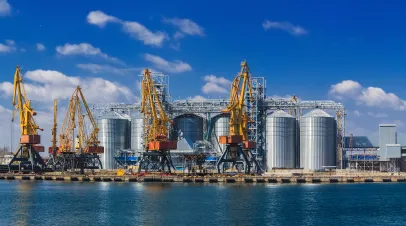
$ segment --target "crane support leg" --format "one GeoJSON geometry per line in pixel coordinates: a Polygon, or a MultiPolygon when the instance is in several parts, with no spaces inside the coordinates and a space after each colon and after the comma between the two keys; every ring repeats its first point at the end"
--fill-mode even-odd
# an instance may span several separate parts
{"type": "Polygon", "coordinates": [[[138,170],[139,174],[141,172],[166,172],[171,173],[171,169],[175,169],[172,163],[169,151],[164,151],[160,150],[162,151],[145,151],[142,155],[139,166],[138,170]]]}
{"type": "Polygon", "coordinates": [[[226,144],[226,149],[220,158],[217,163],[217,170],[219,174],[224,172],[224,163],[230,163],[234,166],[241,163],[241,161],[240,157],[241,155],[243,159],[242,159],[244,163],[245,173],[250,174],[253,166],[252,164],[254,164],[256,168],[257,173],[261,173],[260,167],[258,163],[254,157],[249,149],[247,150],[243,150],[241,145],[239,144],[226,144]]]}
{"type": "Polygon", "coordinates": [[[45,163],[44,161],[37,151],[34,150],[34,146],[33,146],[29,144],[20,145],[20,146],[18,150],[15,154],[13,158],[9,163],[9,171],[12,172],[18,171],[23,172],[36,172],[34,173],[42,172],[45,167],[45,163]]]}
{"type": "Polygon", "coordinates": [[[67,171],[74,172],[78,170],[83,174],[85,169],[86,170],[103,169],[101,161],[99,155],[95,153],[83,153],[79,154],[71,152],[64,152],[57,155],[51,155],[50,160],[48,160],[46,167],[46,171],[67,171]]]}

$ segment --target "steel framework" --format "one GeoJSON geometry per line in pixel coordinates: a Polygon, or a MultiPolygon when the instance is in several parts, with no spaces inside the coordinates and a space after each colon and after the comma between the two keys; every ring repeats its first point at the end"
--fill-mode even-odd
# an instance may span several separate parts
{"type": "Polygon", "coordinates": [[[64,152],[57,155],[50,155],[50,158],[47,163],[47,171],[64,171],[75,172],[77,171],[83,174],[85,169],[86,170],[102,169],[102,164],[99,155],[95,153],[80,153],[68,152],[64,152]]]}
{"type": "MultiPolygon", "coordinates": [[[[306,101],[300,100],[295,101],[290,98],[268,97],[265,96],[266,90],[266,80],[262,77],[253,77],[253,88],[254,102],[247,104],[249,116],[254,119],[254,123],[249,124],[249,138],[257,142],[257,147],[253,153],[259,162],[264,159],[266,154],[265,149],[266,140],[265,139],[265,120],[267,113],[277,110],[284,110],[290,112],[296,112],[299,120],[304,111],[308,110],[317,109],[330,110],[335,111],[337,122],[337,168],[343,168],[343,157],[345,152],[341,150],[344,144],[345,124],[345,118],[346,114],[344,105],[330,100],[310,100],[306,101]]],[[[227,107],[229,103],[229,99],[217,99],[195,100],[187,99],[171,101],[169,93],[169,77],[163,74],[154,75],[154,80],[161,92],[164,105],[171,119],[183,114],[194,114],[202,117],[204,121],[204,140],[210,140],[211,119],[222,113],[220,112],[227,107]]],[[[110,104],[99,104],[91,106],[94,114],[99,116],[110,111],[114,111],[131,115],[131,113],[138,112],[141,106],[140,103],[129,104],[121,103],[114,103],[110,104]]]]}
{"type": "Polygon", "coordinates": [[[265,142],[265,133],[262,131],[265,131],[265,120],[263,120],[266,115],[264,110],[262,109],[264,105],[265,96],[266,90],[265,77],[252,77],[252,89],[253,101],[247,101],[247,110],[248,116],[254,123],[248,123],[248,136],[250,141],[255,141],[257,145],[253,150],[252,153],[257,161],[262,163],[262,161],[264,154],[265,146],[264,148],[265,142]]]}
{"type": "MultiPolygon", "coordinates": [[[[256,152],[260,157],[264,157],[264,151],[265,135],[264,120],[266,113],[277,110],[296,111],[299,115],[303,115],[303,111],[314,109],[333,110],[341,115],[340,121],[341,129],[338,133],[338,138],[337,143],[343,147],[343,139],[345,132],[345,109],[343,104],[328,100],[305,101],[299,101],[295,102],[287,98],[269,98],[269,97],[262,100],[258,98],[258,102],[250,106],[250,113],[256,121],[254,125],[250,125],[250,136],[255,136],[259,146],[256,152]]],[[[207,124],[209,118],[216,116],[229,104],[228,100],[222,99],[194,100],[184,99],[186,100],[176,100],[168,104],[169,112],[171,118],[184,114],[190,114],[192,113],[200,116],[204,116],[205,122],[204,124],[207,124]]],[[[129,115],[134,112],[138,112],[140,108],[140,103],[129,104],[119,103],[113,104],[99,104],[91,106],[94,114],[100,116],[110,111],[123,112],[129,115]]],[[[259,98],[260,97],[264,97],[265,89],[265,80],[262,87],[254,86],[260,89],[255,89],[259,98]]],[[[209,127],[206,125],[205,132],[206,134],[209,127]]],[[[262,83],[258,82],[258,86],[262,83]]]]}
{"type": "Polygon", "coordinates": [[[355,170],[353,171],[386,172],[400,172],[400,158],[393,158],[386,161],[379,161],[377,147],[371,148],[343,148],[344,153],[345,152],[348,159],[348,167],[350,171],[355,170]]]}
{"type": "Polygon", "coordinates": [[[364,171],[379,172],[380,170],[380,163],[377,156],[377,149],[379,149],[375,147],[367,148],[355,148],[349,147],[351,148],[343,148],[343,150],[348,161],[348,169],[351,171],[364,171]]]}

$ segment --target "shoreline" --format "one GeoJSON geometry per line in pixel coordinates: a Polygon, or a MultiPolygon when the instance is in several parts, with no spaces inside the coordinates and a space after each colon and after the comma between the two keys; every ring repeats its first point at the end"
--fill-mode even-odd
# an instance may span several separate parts
{"type": "Polygon", "coordinates": [[[236,175],[232,176],[228,175],[213,175],[199,176],[177,175],[161,175],[157,174],[143,175],[126,175],[122,176],[110,175],[69,175],[47,174],[43,175],[27,174],[0,174],[0,180],[10,180],[63,181],[72,182],[76,181],[89,182],[155,182],[178,183],[244,183],[248,184],[252,183],[289,184],[287,183],[297,184],[310,183],[314,184],[321,183],[357,183],[361,182],[365,183],[384,182],[406,182],[406,175],[383,175],[381,174],[377,175],[371,174],[367,175],[363,174],[337,175],[308,175],[298,176],[276,175],[255,176],[247,175],[236,175]]]}

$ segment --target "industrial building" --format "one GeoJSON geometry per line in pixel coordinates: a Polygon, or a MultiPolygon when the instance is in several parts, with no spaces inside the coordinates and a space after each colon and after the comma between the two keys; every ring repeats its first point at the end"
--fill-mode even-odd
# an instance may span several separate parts
{"type": "MultiPolygon", "coordinates": [[[[247,114],[252,121],[249,125],[248,139],[256,142],[257,146],[252,153],[260,164],[263,170],[302,168],[306,170],[320,170],[328,168],[342,168],[343,156],[342,152],[345,117],[345,110],[343,104],[332,101],[305,101],[295,99],[266,97],[266,80],[260,76],[252,78],[253,101],[247,101],[247,114]]],[[[184,169],[187,160],[186,156],[193,153],[204,152],[207,157],[205,163],[206,167],[214,166],[213,162],[225,151],[225,145],[219,143],[219,136],[228,135],[229,129],[229,115],[221,112],[228,106],[228,100],[222,99],[193,100],[189,99],[172,101],[169,94],[169,76],[162,74],[154,74],[153,79],[163,105],[166,111],[172,120],[172,139],[177,140],[177,149],[171,151],[172,161],[177,169],[184,169]]],[[[101,158],[104,169],[115,169],[122,166],[124,161],[128,165],[136,164],[138,155],[144,151],[143,116],[140,112],[140,103],[133,103],[129,104],[98,104],[91,107],[99,126],[99,140],[105,151],[101,158]],[[123,161],[126,156],[132,156],[131,160],[123,161]]]]}
{"type": "Polygon", "coordinates": [[[355,137],[351,135],[346,140],[344,149],[349,170],[359,171],[384,172],[406,172],[406,148],[401,147],[397,140],[396,124],[379,124],[379,146],[373,146],[371,142],[365,137],[355,137]]]}

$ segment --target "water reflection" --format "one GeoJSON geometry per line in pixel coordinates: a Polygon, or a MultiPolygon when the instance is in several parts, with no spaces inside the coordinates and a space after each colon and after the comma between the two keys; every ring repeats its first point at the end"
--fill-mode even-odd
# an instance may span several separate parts
{"type": "Polygon", "coordinates": [[[18,185],[14,188],[16,189],[15,200],[13,207],[14,210],[12,216],[13,222],[16,222],[16,225],[28,225],[30,218],[31,208],[33,208],[34,201],[33,198],[33,194],[32,190],[33,188],[32,183],[25,181],[18,181],[17,184],[18,185]]]}
{"type": "Polygon", "coordinates": [[[144,183],[144,191],[149,193],[152,194],[157,194],[167,189],[168,189],[172,188],[172,184],[168,183],[156,183],[153,182],[149,183],[144,183]]]}
{"type": "Polygon", "coordinates": [[[147,183],[115,183],[111,182],[89,183],[41,182],[11,181],[0,181],[0,207],[4,215],[0,217],[0,225],[153,225],[328,225],[332,226],[352,224],[357,225],[370,225],[384,219],[386,225],[404,223],[406,208],[402,203],[406,196],[404,192],[406,184],[381,185],[377,184],[339,185],[267,185],[219,184],[147,183]]]}

